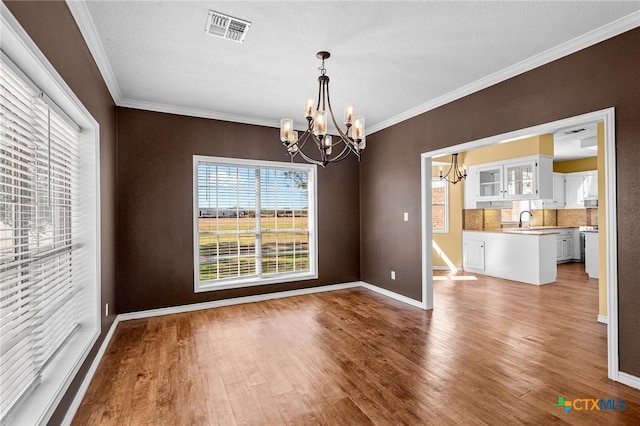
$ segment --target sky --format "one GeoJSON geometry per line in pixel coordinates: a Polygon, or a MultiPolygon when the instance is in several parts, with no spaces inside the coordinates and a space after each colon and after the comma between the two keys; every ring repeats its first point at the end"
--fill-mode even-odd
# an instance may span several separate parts
{"type": "Polygon", "coordinates": [[[251,210],[256,209],[256,187],[259,183],[261,208],[265,210],[286,209],[302,209],[308,207],[308,193],[307,189],[308,173],[304,171],[289,171],[278,169],[259,169],[217,165],[201,162],[198,166],[198,207],[226,209],[237,208],[251,210]]]}

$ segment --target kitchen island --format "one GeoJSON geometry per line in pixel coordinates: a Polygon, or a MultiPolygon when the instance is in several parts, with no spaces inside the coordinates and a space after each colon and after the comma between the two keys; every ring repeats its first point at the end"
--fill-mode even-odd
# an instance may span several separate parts
{"type": "Polygon", "coordinates": [[[465,271],[537,285],[541,285],[555,282],[557,274],[556,239],[558,232],[551,229],[504,228],[490,231],[463,231],[463,267],[465,271]]]}

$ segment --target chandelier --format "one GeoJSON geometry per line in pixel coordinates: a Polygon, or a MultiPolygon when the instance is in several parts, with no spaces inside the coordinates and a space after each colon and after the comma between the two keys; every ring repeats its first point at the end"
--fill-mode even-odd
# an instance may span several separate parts
{"type": "Polygon", "coordinates": [[[343,131],[338,124],[331,105],[329,91],[329,76],[327,76],[324,61],[330,57],[330,53],[326,51],[320,51],[316,55],[322,62],[318,79],[318,97],[314,107],[314,98],[306,98],[304,111],[307,122],[307,129],[300,135],[293,128],[293,119],[285,118],[281,120],[280,133],[280,139],[291,157],[291,162],[298,153],[305,160],[310,163],[322,166],[345,159],[351,153],[355,154],[359,162],[362,151],[366,148],[365,127],[365,120],[363,116],[356,116],[354,105],[345,105],[343,123],[346,129],[343,131]],[[335,141],[327,132],[329,116],[338,133],[335,141]],[[307,144],[317,147],[318,152],[314,155],[303,151],[307,144]],[[331,157],[334,150],[338,153],[331,157]]]}
{"type": "Polygon", "coordinates": [[[458,153],[454,153],[452,156],[452,161],[449,169],[446,174],[443,175],[443,169],[441,166],[439,169],[439,176],[441,180],[445,180],[455,185],[467,177],[467,171],[465,165],[459,165],[458,160],[458,153]]]}

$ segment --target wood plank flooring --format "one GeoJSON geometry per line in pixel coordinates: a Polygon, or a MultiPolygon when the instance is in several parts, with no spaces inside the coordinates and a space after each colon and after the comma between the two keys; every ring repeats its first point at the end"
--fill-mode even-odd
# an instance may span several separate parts
{"type": "Polygon", "coordinates": [[[454,425],[569,424],[573,425],[640,424],[640,391],[607,380],[606,326],[596,322],[598,282],[587,277],[581,264],[559,265],[558,283],[541,287],[462,273],[452,278],[441,273],[434,287],[435,309],[428,313],[361,288],[323,293],[124,322],[120,324],[72,424],[76,425],[423,425],[454,425]],[[573,399],[624,398],[628,409],[622,411],[570,411],[566,415],[555,406],[559,396],[573,399]]]}

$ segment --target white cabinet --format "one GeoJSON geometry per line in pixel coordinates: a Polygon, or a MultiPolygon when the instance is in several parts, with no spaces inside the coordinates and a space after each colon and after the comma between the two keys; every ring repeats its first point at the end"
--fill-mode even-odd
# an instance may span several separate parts
{"type": "Polygon", "coordinates": [[[463,262],[464,270],[479,274],[486,275],[537,285],[552,283],[556,280],[557,272],[557,263],[555,257],[556,234],[552,232],[538,232],[530,231],[526,233],[516,232],[500,232],[462,231],[463,251],[463,262]]]}
{"type": "Polygon", "coordinates": [[[584,259],[582,259],[582,248],[581,244],[583,240],[581,242],[580,233],[578,229],[574,229],[573,234],[573,259],[577,261],[584,261],[584,259]]]}
{"type": "Polygon", "coordinates": [[[477,174],[471,172],[471,167],[468,168],[467,178],[463,181],[464,203],[464,209],[472,209],[481,208],[476,206],[476,202],[477,174]]]}
{"type": "Polygon", "coordinates": [[[560,173],[553,173],[553,199],[549,201],[549,207],[562,208],[565,206],[565,175],[560,173]]]}
{"type": "Polygon", "coordinates": [[[584,178],[584,196],[585,200],[592,200],[598,198],[598,178],[597,171],[591,171],[586,174],[584,178]]]}
{"type": "Polygon", "coordinates": [[[562,173],[553,173],[553,195],[551,199],[541,200],[533,200],[533,208],[540,209],[546,208],[547,209],[560,209],[565,207],[565,175],[562,173]]]}
{"type": "Polygon", "coordinates": [[[484,271],[485,267],[485,244],[484,240],[465,240],[463,246],[463,265],[465,270],[470,269],[480,271],[484,271]]]}
{"type": "Polygon", "coordinates": [[[585,200],[597,200],[598,196],[598,186],[597,171],[591,171],[587,172],[569,173],[565,175],[565,208],[571,209],[580,208],[585,208],[585,200]]]}
{"type": "Polygon", "coordinates": [[[587,273],[590,278],[599,278],[599,236],[598,232],[585,232],[585,269],[587,273]]]}
{"type": "Polygon", "coordinates": [[[465,187],[465,207],[470,206],[475,198],[476,203],[491,201],[553,198],[552,157],[538,155],[478,165],[469,167],[469,177],[465,187]]]}
{"type": "Polygon", "coordinates": [[[584,208],[584,176],[580,175],[576,176],[575,174],[567,174],[565,177],[565,207],[570,209],[571,208],[584,208]]]}
{"type": "Polygon", "coordinates": [[[559,233],[556,238],[556,258],[557,262],[564,262],[573,260],[574,256],[574,231],[571,229],[563,230],[565,229],[559,231],[559,233]]]}

